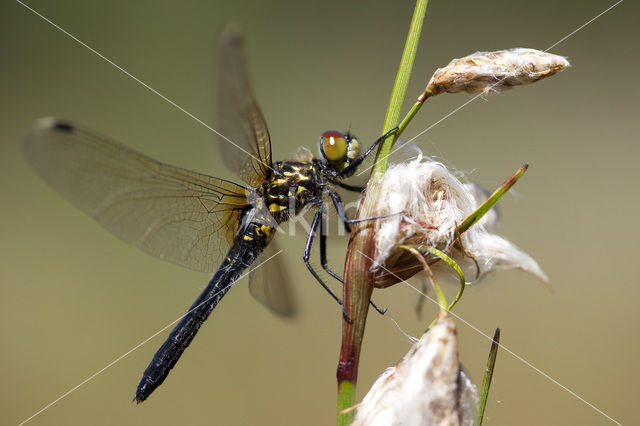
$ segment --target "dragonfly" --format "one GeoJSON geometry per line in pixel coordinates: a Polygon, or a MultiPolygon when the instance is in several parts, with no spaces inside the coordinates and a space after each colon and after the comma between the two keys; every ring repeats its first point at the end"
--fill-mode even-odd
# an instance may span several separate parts
{"type": "MultiPolygon", "coordinates": [[[[303,260],[310,272],[329,294],[341,305],[341,301],[324,282],[309,262],[314,237],[319,233],[321,265],[330,275],[341,281],[341,277],[329,268],[326,253],[326,234],[323,219],[327,213],[326,200],[330,200],[346,227],[361,220],[348,220],[336,186],[353,191],[363,191],[362,187],[345,184],[342,179],[349,177],[387,134],[378,139],[362,154],[356,137],[347,132],[327,131],[320,136],[318,159],[309,152],[296,160],[272,162],[271,141],[265,121],[250,88],[243,51],[243,35],[237,28],[229,28],[221,36],[218,63],[218,123],[221,136],[219,143],[222,159],[247,185],[243,185],[159,162],[123,145],[70,122],[52,118],[38,119],[28,134],[24,148],[26,159],[53,188],[119,238],[159,258],[199,271],[216,271],[208,284],[158,350],[144,372],[133,401],[144,402],[166,378],[207,318],[236,281],[270,246],[278,225],[301,213],[308,206],[316,209],[304,249],[303,260]]],[[[251,273],[249,285],[252,295],[276,313],[287,316],[294,312],[292,297],[285,280],[279,275],[251,273]]]]}

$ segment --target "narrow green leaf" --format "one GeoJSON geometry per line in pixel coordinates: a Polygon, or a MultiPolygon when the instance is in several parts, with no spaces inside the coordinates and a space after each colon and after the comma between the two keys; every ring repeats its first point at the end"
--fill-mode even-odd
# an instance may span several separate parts
{"type": "Polygon", "coordinates": [[[439,305],[441,310],[447,310],[447,306],[448,304],[446,298],[443,293],[440,286],[426,261],[422,252],[417,248],[421,246],[411,245],[399,245],[398,247],[402,249],[406,250],[412,253],[418,260],[422,265],[425,272],[428,276],[431,281],[436,293],[439,305]]]}
{"type": "MultiPolygon", "coordinates": [[[[382,134],[384,134],[395,127],[398,123],[408,84],[415,56],[426,11],[428,0],[417,0],[405,46],[392,92],[384,122],[382,134]]],[[[392,134],[384,140],[381,144],[376,157],[376,162],[373,172],[374,176],[383,174],[386,169],[388,158],[394,143],[397,138],[397,134],[392,134]]]]}
{"type": "Polygon", "coordinates": [[[466,285],[464,273],[457,263],[446,254],[436,248],[423,245],[419,245],[419,250],[424,252],[428,252],[438,257],[444,261],[452,267],[458,275],[460,279],[460,287],[456,296],[452,303],[446,308],[447,312],[450,312],[451,310],[460,299],[464,291],[466,285]]]}
{"type": "Polygon", "coordinates": [[[478,426],[482,426],[483,419],[488,397],[488,395],[495,366],[500,337],[500,329],[497,328],[494,335],[486,368],[483,381],[478,408],[476,422],[478,426]]]}
{"type": "Polygon", "coordinates": [[[481,219],[495,204],[517,181],[524,173],[528,168],[529,164],[525,164],[502,184],[490,197],[471,214],[464,220],[462,224],[457,227],[457,233],[462,234],[481,219]]]}

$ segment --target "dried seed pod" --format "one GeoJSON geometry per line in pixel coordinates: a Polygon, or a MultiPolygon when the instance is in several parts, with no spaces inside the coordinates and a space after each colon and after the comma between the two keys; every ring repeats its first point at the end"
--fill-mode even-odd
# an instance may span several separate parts
{"type": "Polygon", "coordinates": [[[447,313],[441,312],[437,322],[411,349],[397,365],[388,369],[379,377],[358,407],[353,425],[453,425],[470,426],[474,424],[476,408],[478,400],[477,390],[461,367],[458,355],[458,346],[456,326],[447,313]]]}
{"type": "Polygon", "coordinates": [[[485,94],[509,89],[513,86],[530,84],[547,77],[551,76],[569,66],[569,62],[564,57],[533,49],[525,48],[514,48],[512,49],[490,52],[477,52],[459,59],[453,59],[446,67],[437,69],[430,80],[424,92],[419,99],[437,95],[445,92],[452,93],[463,91],[475,94],[481,93],[485,94]]]}

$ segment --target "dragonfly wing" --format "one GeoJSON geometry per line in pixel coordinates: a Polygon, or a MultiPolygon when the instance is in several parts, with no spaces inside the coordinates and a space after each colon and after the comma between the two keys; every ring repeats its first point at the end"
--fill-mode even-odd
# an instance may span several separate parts
{"type": "Polygon", "coordinates": [[[221,36],[218,61],[217,108],[217,125],[219,130],[224,137],[219,137],[219,145],[224,162],[246,182],[254,188],[270,175],[272,165],[270,136],[262,114],[255,100],[250,88],[243,51],[243,38],[240,30],[235,27],[228,27],[221,36]]]}
{"type": "Polygon", "coordinates": [[[48,118],[37,121],[28,135],[24,148],[26,159],[48,183],[76,206],[87,213],[107,229],[123,240],[157,257],[195,270],[212,271],[217,267],[222,253],[226,252],[227,245],[233,241],[241,213],[248,205],[246,189],[234,183],[160,163],[122,145],[70,124],[48,118]]]}
{"type": "Polygon", "coordinates": [[[278,250],[276,243],[272,240],[254,264],[260,266],[252,270],[249,277],[249,289],[252,296],[274,313],[281,316],[290,317],[296,315],[296,305],[293,291],[290,285],[291,281],[289,280],[282,262],[281,250],[278,250]]]}

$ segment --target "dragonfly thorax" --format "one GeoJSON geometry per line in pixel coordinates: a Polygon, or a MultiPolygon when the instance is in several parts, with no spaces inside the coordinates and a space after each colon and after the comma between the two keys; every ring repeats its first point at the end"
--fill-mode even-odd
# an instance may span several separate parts
{"type": "Polygon", "coordinates": [[[326,186],[317,159],[310,162],[285,161],[274,163],[271,178],[265,181],[257,190],[258,195],[262,198],[269,212],[279,224],[300,213],[308,203],[319,200],[326,186]]]}

